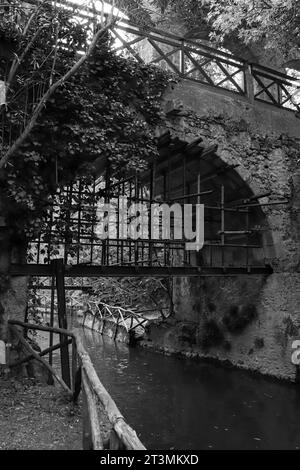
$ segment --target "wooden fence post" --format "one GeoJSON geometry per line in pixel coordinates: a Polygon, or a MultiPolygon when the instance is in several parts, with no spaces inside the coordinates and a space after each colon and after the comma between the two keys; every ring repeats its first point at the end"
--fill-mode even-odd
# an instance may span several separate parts
{"type": "MultiPolygon", "coordinates": [[[[59,259],[54,261],[56,281],[57,293],[58,320],[59,324],[59,328],[67,330],[68,327],[67,322],[66,307],[65,290],[64,267],[64,261],[61,259],[59,259]]],[[[67,345],[61,347],[61,361],[62,377],[65,383],[71,388],[70,364],[69,355],[69,348],[67,345]]],[[[65,335],[60,335],[60,342],[64,343],[67,339],[65,335]]]]}
{"type": "Polygon", "coordinates": [[[72,386],[73,392],[75,392],[76,376],[78,368],[78,364],[77,347],[75,338],[73,338],[72,343],[72,386]]]}

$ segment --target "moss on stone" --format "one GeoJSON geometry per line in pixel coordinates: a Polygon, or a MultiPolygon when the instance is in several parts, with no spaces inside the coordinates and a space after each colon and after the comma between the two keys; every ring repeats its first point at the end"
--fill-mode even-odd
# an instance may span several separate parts
{"type": "Polygon", "coordinates": [[[242,305],[243,306],[232,305],[229,309],[228,313],[223,317],[223,322],[229,332],[233,334],[237,334],[243,332],[257,317],[257,311],[256,306],[252,304],[242,305]]]}

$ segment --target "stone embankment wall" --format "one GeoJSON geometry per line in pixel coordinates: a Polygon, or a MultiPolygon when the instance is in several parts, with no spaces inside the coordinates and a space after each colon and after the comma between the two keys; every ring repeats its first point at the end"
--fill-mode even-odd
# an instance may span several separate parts
{"type": "Polygon", "coordinates": [[[84,327],[96,332],[104,336],[110,337],[112,339],[118,342],[122,342],[126,344],[130,344],[130,334],[127,330],[124,325],[118,324],[114,321],[106,318],[102,319],[98,318],[94,315],[87,312],[82,318],[78,320],[80,324],[84,327]]]}

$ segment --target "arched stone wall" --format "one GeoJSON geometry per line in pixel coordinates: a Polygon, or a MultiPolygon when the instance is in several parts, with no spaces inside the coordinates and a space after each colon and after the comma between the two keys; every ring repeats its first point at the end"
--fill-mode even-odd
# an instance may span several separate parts
{"type": "Polygon", "coordinates": [[[242,97],[236,96],[187,81],[183,81],[169,90],[165,97],[165,106],[168,112],[167,126],[173,134],[187,141],[202,137],[206,146],[218,145],[217,154],[223,162],[232,165],[239,165],[235,170],[255,195],[270,193],[269,197],[261,199],[262,209],[271,230],[276,255],[272,262],[275,270],[288,271],[297,271],[300,260],[300,233],[299,229],[300,219],[299,207],[300,149],[300,122],[293,112],[282,109],[263,103],[250,103],[242,97]],[[288,201],[287,204],[266,206],[278,201],[288,201]],[[172,108],[180,111],[177,115],[172,112],[172,108]]]}
{"type": "Polygon", "coordinates": [[[175,314],[166,325],[154,325],[149,331],[146,346],[168,352],[175,352],[227,362],[236,366],[293,381],[299,377],[296,368],[291,362],[292,342],[300,337],[300,184],[300,122],[293,113],[260,103],[249,103],[243,98],[236,97],[187,82],[182,82],[167,93],[165,103],[168,113],[167,126],[173,134],[188,141],[202,137],[206,145],[217,144],[219,159],[231,165],[239,164],[236,170],[247,187],[256,195],[271,193],[267,197],[260,199],[264,216],[266,233],[263,233],[264,244],[269,261],[274,271],[270,276],[249,275],[199,278],[195,279],[179,278],[174,281],[173,297],[175,314]],[[288,201],[281,205],[265,205],[278,201],[288,201]],[[178,113],[171,112],[173,107],[178,113]]]}

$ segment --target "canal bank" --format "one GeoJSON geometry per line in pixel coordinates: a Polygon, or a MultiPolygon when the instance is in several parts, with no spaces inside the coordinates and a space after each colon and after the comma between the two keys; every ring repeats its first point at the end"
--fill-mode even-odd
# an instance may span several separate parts
{"type": "Polygon", "coordinates": [[[178,318],[176,314],[165,318],[159,317],[144,319],[143,326],[136,329],[130,329],[130,320],[122,321],[107,317],[100,318],[92,312],[88,311],[78,318],[79,325],[115,341],[129,345],[138,345],[148,350],[169,356],[172,355],[190,359],[202,360],[236,368],[276,379],[299,384],[299,367],[294,364],[292,358],[295,352],[294,345],[299,338],[298,331],[288,315],[280,328],[276,329],[275,333],[270,334],[265,327],[261,327],[261,319],[257,319],[252,310],[248,309],[246,314],[230,318],[230,323],[227,316],[223,321],[212,316],[203,318],[198,322],[178,318]],[[226,323],[228,319],[227,328],[232,331],[226,331],[226,323]]]}
{"type": "Polygon", "coordinates": [[[300,401],[299,386],[278,381],[248,373],[244,371],[196,361],[158,354],[142,348],[131,348],[124,344],[115,342],[108,338],[88,330],[83,330],[84,341],[100,379],[112,395],[122,410],[129,423],[133,426],[148,449],[273,449],[300,449],[300,401]]]}

